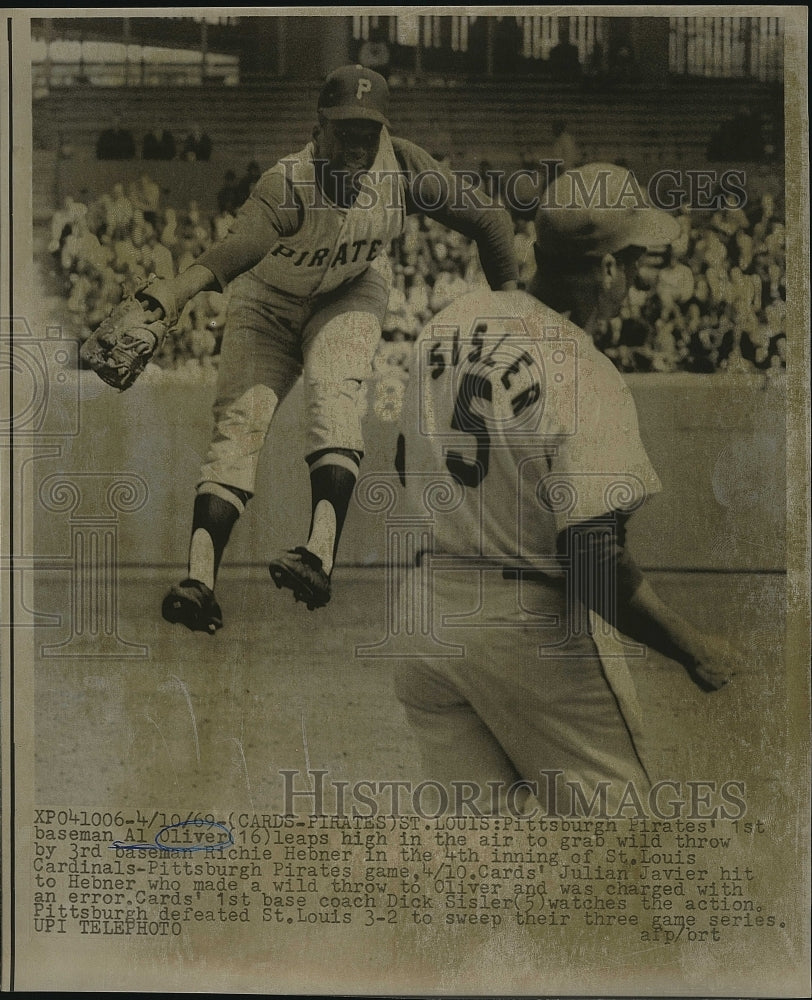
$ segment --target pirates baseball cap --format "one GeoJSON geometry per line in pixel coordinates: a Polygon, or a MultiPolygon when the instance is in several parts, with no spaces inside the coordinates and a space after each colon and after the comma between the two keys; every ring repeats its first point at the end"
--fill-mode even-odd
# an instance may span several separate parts
{"type": "Polygon", "coordinates": [[[359,65],[347,65],[338,68],[329,74],[322,87],[318,102],[318,112],[329,120],[366,119],[388,126],[387,114],[389,99],[388,85],[384,77],[372,70],[359,65]]]}
{"type": "Polygon", "coordinates": [[[589,256],[600,257],[607,253],[616,253],[627,247],[640,247],[651,250],[665,248],[678,238],[681,229],[675,218],[649,204],[644,187],[628,169],[607,163],[591,163],[562,173],[542,194],[535,221],[537,250],[547,257],[572,259],[589,256]]]}

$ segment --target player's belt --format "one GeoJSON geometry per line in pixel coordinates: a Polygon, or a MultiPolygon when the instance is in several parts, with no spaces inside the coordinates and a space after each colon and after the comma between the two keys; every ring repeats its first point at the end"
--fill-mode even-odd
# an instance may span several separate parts
{"type": "MultiPolygon", "coordinates": [[[[559,580],[561,578],[536,568],[514,566],[509,567],[504,567],[502,571],[502,578],[506,580],[520,580],[529,582],[548,583],[559,580]]],[[[555,567],[551,567],[560,572],[560,568],[556,562],[555,567]]]]}

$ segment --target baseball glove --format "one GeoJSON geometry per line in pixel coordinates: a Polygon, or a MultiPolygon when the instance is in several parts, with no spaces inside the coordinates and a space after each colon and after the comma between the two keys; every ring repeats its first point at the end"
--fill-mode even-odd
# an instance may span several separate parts
{"type": "Polygon", "coordinates": [[[148,284],[117,305],[110,314],[88,338],[81,347],[80,354],[82,359],[104,382],[122,391],[132,386],[161,345],[176,317],[167,312],[160,300],[151,294],[148,284]],[[157,305],[164,316],[158,320],[154,311],[157,305]]]}

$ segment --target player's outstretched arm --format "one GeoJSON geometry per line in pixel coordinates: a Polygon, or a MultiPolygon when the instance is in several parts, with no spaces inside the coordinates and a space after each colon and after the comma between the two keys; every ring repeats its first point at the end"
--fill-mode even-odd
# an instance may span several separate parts
{"type": "Polygon", "coordinates": [[[229,234],[210,247],[188,268],[173,279],[152,279],[120,303],[82,345],[81,354],[83,361],[111,386],[123,391],[133,385],[161,345],[168,331],[172,329],[186,303],[201,291],[222,291],[232,279],[253,267],[268,251],[284,226],[293,233],[299,222],[295,207],[281,216],[272,203],[284,195],[284,178],[274,182],[274,174],[264,176],[240,212],[229,234]]]}
{"type": "Polygon", "coordinates": [[[559,559],[571,578],[581,602],[630,638],[682,664],[696,685],[706,691],[718,690],[727,684],[739,671],[742,656],[725,638],[700,631],[660,599],[626,550],[625,535],[626,515],[614,515],[614,530],[608,531],[605,517],[570,526],[558,536],[559,559]],[[608,580],[614,581],[615,587],[605,585],[608,580]]]}
{"type": "Polygon", "coordinates": [[[422,148],[400,137],[392,137],[392,144],[406,180],[406,214],[423,214],[475,241],[477,245],[484,274],[492,291],[514,291],[518,286],[518,266],[515,258],[513,224],[507,210],[496,201],[475,192],[470,183],[472,179],[470,172],[461,176],[454,174],[442,166],[422,148]]]}
{"type": "Polygon", "coordinates": [[[136,297],[142,302],[152,318],[160,320],[176,318],[188,301],[201,291],[212,290],[220,290],[220,285],[212,271],[202,265],[194,263],[173,279],[158,279],[151,282],[143,289],[136,293],[136,297]]]}
{"type": "Polygon", "coordinates": [[[270,250],[280,235],[293,235],[301,223],[295,195],[288,189],[286,180],[282,173],[270,170],[260,180],[249,198],[239,211],[227,235],[204,251],[193,264],[173,279],[154,281],[140,293],[141,300],[164,310],[163,318],[156,312],[156,319],[177,317],[188,301],[201,291],[223,291],[232,279],[254,267],[270,250]]]}

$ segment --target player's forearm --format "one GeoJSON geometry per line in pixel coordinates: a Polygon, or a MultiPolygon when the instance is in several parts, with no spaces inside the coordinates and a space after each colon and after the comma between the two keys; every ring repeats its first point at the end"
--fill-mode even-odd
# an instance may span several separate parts
{"type": "Polygon", "coordinates": [[[393,137],[393,146],[407,182],[406,189],[406,214],[425,214],[441,224],[456,231],[477,243],[483,270],[492,290],[510,290],[518,286],[518,266],[515,258],[513,224],[506,210],[493,203],[481,204],[470,188],[470,175],[453,175],[421,148],[404,140],[393,137]]]}
{"type": "Polygon", "coordinates": [[[700,631],[663,603],[657,596],[647,582],[643,582],[622,606],[617,625],[624,633],[683,665],[696,685],[706,692],[720,690],[742,671],[744,658],[742,653],[721,636],[700,631]]]}
{"type": "Polygon", "coordinates": [[[244,224],[242,231],[228,234],[224,239],[214,244],[200,255],[195,263],[205,267],[216,281],[217,290],[223,290],[230,281],[254,267],[272,248],[278,237],[278,233],[269,227],[256,223],[251,226],[244,224]]]}
{"type": "Polygon", "coordinates": [[[618,593],[616,625],[624,634],[690,669],[695,666],[704,640],[703,634],[659,598],[647,580],[643,579],[632,594],[618,593]]]}
{"type": "Polygon", "coordinates": [[[706,654],[708,637],[660,600],[626,549],[626,518],[618,515],[601,517],[570,526],[559,538],[559,556],[563,567],[569,576],[571,588],[583,605],[596,613],[630,638],[647,646],[693,671],[706,654]]]}
{"type": "Polygon", "coordinates": [[[154,281],[137,294],[138,298],[148,302],[153,306],[159,306],[163,315],[159,318],[172,319],[177,317],[188,301],[201,291],[210,290],[218,290],[220,286],[214,274],[206,267],[196,262],[174,278],[154,281]]]}
{"type": "Polygon", "coordinates": [[[219,284],[213,272],[205,265],[195,262],[174,279],[179,308],[183,307],[189,300],[201,291],[210,290],[219,290],[219,284]]]}
{"type": "Polygon", "coordinates": [[[203,252],[196,262],[206,267],[214,275],[221,291],[234,278],[250,270],[271,251],[280,239],[294,235],[301,223],[301,206],[282,172],[272,170],[263,175],[249,198],[240,209],[226,236],[203,252]]]}

